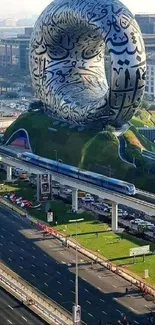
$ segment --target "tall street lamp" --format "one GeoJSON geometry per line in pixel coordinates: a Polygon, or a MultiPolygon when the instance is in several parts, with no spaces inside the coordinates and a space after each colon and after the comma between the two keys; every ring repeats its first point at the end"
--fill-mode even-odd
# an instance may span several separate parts
{"type": "Polygon", "coordinates": [[[73,306],[73,323],[74,325],[78,324],[81,320],[81,308],[78,303],[78,251],[77,246],[78,248],[77,243],[77,226],[78,222],[80,222],[84,221],[84,218],[81,218],[77,219],[72,219],[68,221],[71,223],[76,223],[76,267],[75,284],[75,306],[73,306]]]}

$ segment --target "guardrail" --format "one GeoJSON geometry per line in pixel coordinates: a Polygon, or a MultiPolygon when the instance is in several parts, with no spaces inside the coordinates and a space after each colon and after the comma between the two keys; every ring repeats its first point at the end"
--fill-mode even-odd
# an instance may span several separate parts
{"type": "Polygon", "coordinates": [[[29,308],[43,319],[50,325],[72,325],[73,323],[72,319],[72,315],[57,304],[51,299],[34,287],[11,270],[2,263],[0,261],[0,282],[1,286],[9,292],[13,294],[17,299],[21,301],[29,308]]]}

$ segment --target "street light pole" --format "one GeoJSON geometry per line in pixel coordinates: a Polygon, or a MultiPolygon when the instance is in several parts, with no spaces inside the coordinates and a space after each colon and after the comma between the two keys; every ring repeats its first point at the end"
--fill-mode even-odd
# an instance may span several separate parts
{"type": "Polygon", "coordinates": [[[55,148],[54,152],[55,150],[56,158],[56,162],[58,160],[57,151],[55,148]]]}
{"type": "MultiPolygon", "coordinates": [[[[81,222],[85,219],[83,218],[79,218],[81,219],[77,219],[69,220],[70,223],[76,223],[76,267],[75,282],[75,307],[79,308],[78,307],[79,305],[78,302],[78,253],[77,238],[77,226],[78,222],[81,222]]],[[[74,323],[75,325],[80,322],[77,322],[75,319],[74,323]]]]}

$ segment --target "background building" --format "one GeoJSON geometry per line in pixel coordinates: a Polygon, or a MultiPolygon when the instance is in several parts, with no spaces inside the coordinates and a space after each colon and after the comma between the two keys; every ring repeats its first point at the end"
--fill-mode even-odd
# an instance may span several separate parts
{"type": "Polygon", "coordinates": [[[155,14],[136,14],[135,16],[136,20],[138,23],[140,27],[143,34],[155,34],[155,14]]]}
{"type": "Polygon", "coordinates": [[[155,53],[150,53],[148,54],[147,55],[147,68],[146,79],[146,83],[145,92],[148,97],[150,100],[154,100],[155,98],[155,53]]]}

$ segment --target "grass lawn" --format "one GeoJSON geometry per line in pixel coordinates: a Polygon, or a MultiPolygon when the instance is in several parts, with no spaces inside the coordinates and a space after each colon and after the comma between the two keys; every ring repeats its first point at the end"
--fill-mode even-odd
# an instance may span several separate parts
{"type": "MultiPolygon", "coordinates": [[[[148,268],[150,273],[150,277],[147,280],[149,284],[155,285],[155,255],[146,257],[145,263],[142,263],[142,258],[137,258],[137,264],[133,265],[131,259],[127,258],[129,254],[129,249],[135,247],[148,244],[148,242],[141,240],[139,240],[132,236],[126,234],[120,235],[115,234],[107,229],[110,227],[106,224],[100,223],[94,219],[93,215],[89,213],[84,213],[76,215],[71,212],[71,206],[62,202],[52,201],[51,203],[51,207],[57,219],[58,223],[55,227],[57,230],[62,232],[66,235],[72,235],[75,240],[75,224],[69,222],[70,219],[78,218],[84,218],[84,222],[78,223],[78,239],[79,243],[90,250],[95,251],[99,250],[99,254],[102,255],[110,260],[115,264],[125,266],[129,270],[134,272],[138,275],[142,277],[144,276],[144,270],[148,268]],[[96,236],[96,232],[98,232],[98,237],[96,236]],[[119,239],[121,235],[121,241],[119,239]]],[[[22,182],[13,184],[5,184],[4,186],[0,186],[0,194],[5,193],[12,192],[16,192],[18,197],[22,196],[26,199],[32,200],[36,204],[35,194],[35,190],[31,188],[29,184],[22,182]]],[[[40,210],[30,208],[26,210],[30,213],[30,215],[44,221],[46,220],[46,214],[44,211],[44,204],[40,210]]],[[[150,244],[151,250],[154,251],[155,249],[155,245],[150,244]]]]}

